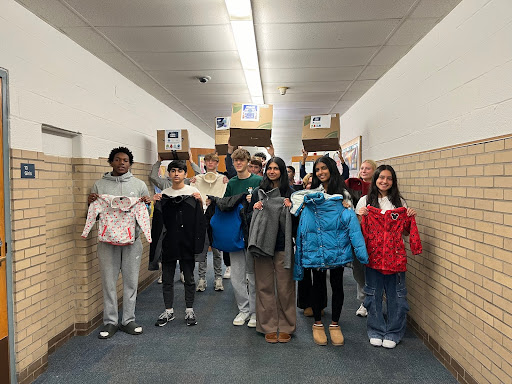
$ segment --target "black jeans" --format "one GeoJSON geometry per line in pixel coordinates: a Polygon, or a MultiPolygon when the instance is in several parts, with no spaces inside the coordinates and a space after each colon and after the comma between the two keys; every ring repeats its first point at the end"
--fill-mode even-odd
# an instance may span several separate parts
{"type": "Polygon", "coordinates": [[[230,256],[229,252],[224,252],[223,250],[223,260],[226,267],[229,267],[231,265],[230,260],[230,256]]]}
{"type": "MultiPolygon", "coordinates": [[[[174,295],[174,277],[177,261],[162,262],[162,284],[164,303],[167,310],[173,307],[174,295]]],[[[184,287],[185,285],[185,297],[186,307],[189,308],[193,307],[195,291],[194,271],[195,263],[195,259],[189,260],[180,260],[179,262],[181,271],[183,272],[185,280],[184,287]]]]}
{"type": "MultiPolygon", "coordinates": [[[[339,267],[334,269],[330,269],[330,283],[332,290],[332,322],[338,322],[340,317],[344,301],[343,279],[344,267],[339,267]]],[[[325,282],[326,276],[326,271],[313,269],[313,291],[312,293],[314,298],[312,307],[315,321],[321,321],[321,312],[323,303],[322,280],[325,282]]]]}

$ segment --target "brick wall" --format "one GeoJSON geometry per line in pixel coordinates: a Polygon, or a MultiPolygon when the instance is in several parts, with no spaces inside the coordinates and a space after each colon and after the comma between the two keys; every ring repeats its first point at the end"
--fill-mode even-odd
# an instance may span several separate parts
{"type": "Polygon", "coordinates": [[[393,166],[397,173],[400,190],[409,205],[418,211],[418,224],[423,244],[423,254],[408,258],[408,283],[411,323],[420,336],[461,383],[512,383],[512,137],[495,140],[381,161],[393,166]]]}
{"type": "MultiPolygon", "coordinates": [[[[101,282],[96,254],[97,231],[93,230],[87,239],[80,238],[87,211],[87,197],[94,182],[111,169],[105,159],[80,159],[49,156],[36,152],[12,149],[11,155],[12,219],[13,236],[14,306],[16,359],[19,383],[32,381],[47,365],[47,355],[73,335],[88,333],[101,322],[102,306],[101,282]],[[36,170],[36,179],[20,179],[20,163],[34,163],[36,170]]],[[[144,248],[139,283],[142,288],[156,276],[147,270],[149,246],[143,235],[144,248]]],[[[145,164],[133,164],[132,173],[149,184],[147,176],[151,167],[145,164]]],[[[118,296],[122,297],[122,279],[118,285],[118,296]]]]}

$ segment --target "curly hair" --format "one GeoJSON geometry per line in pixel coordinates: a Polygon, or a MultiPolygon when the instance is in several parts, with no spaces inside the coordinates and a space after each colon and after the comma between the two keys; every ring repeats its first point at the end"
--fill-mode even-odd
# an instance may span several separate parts
{"type": "Polygon", "coordinates": [[[131,151],[128,148],[124,147],[119,147],[112,149],[112,150],[109,155],[108,159],[108,163],[111,164],[114,160],[115,155],[118,153],[125,153],[129,158],[129,162],[131,166],[133,163],[133,155],[131,151]]]}

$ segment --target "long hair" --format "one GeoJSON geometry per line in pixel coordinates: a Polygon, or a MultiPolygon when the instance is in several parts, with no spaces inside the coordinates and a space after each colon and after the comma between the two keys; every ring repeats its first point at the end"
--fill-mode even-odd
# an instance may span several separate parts
{"type": "Polygon", "coordinates": [[[396,174],[392,166],[388,165],[381,165],[375,170],[369,190],[367,198],[367,204],[371,206],[376,208],[380,208],[378,200],[380,192],[376,184],[377,181],[381,172],[385,170],[390,171],[392,178],[392,185],[388,192],[387,196],[390,202],[397,208],[403,206],[402,201],[402,197],[399,191],[396,174]]]}
{"type": "Polygon", "coordinates": [[[344,191],[347,191],[350,195],[354,202],[354,196],[352,192],[346,185],[343,179],[338,170],[336,162],[328,156],[323,156],[316,160],[313,166],[312,181],[311,189],[318,188],[321,183],[316,174],[316,167],[319,162],[326,164],[330,174],[330,178],[328,182],[328,186],[326,190],[327,194],[344,194],[344,191]]]}
{"type": "Polygon", "coordinates": [[[267,172],[268,174],[268,166],[272,163],[277,163],[280,173],[280,177],[278,181],[279,183],[279,189],[282,197],[288,197],[291,195],[286,165],[284,161],[279,157],[273,157],[267,161],[264,176],[262,181],[260,184],[261,189],[267,192],[274,188],[271,181],[268,177],[267,172]]]}

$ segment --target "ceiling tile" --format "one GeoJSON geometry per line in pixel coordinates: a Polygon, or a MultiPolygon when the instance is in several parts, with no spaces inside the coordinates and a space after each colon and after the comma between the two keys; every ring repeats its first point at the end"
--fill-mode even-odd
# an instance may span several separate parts
{"type": "Polygon", "coordinates": [[[288,86],[287,95],[298,93],[305,93],[338,92],[340,94],[350,85],[351,81],[347,80],[348,81],[328,81],[306,82],[283,82],[279,83],[265,82],[263,83],[263,87],[265,95],[270,94],[279,94],[278,87],[281,86],[288,86]]]}
{"type": "Polygon", "coordinates": [[[237,51],[223,51],[221,52],[181,52],[177,53],[161,52],[132,52],[126,53],[145,70],[198,70],[225,69],[242,69],[240,59],[237,51]]]}
{"type": "Polygon", "coordinates": [[[372,87],[375,84],[376,80],[358,80],[353,83],[350,88],[351,91],[366,91],[372,87]]]}
{"type": "Polygon", "coordinates": [[[369,65],[363,72],[359,78],[358,80],[377,80],[389,70],[390,66],[386,66],[380,65],[382,66],[369,65]]]}
{"type": "Polygon", "coordinates": [[[279,102],[283,103],[306,102],[320,102],[337,101],[340,96],[342,92],[331,93],[331,92],[320,93],[316,92],[309,93],[288,93],[283,96],[278,93],[276,94],[265,94],[265,101],[268,103],[274,103],[279,102]]]}
{"type": "Polygon", "coordinates": [[[59,0],[47,0],[43,1],[39,0],[17,0],[17,2],[24,6],[39,17],[52,25],[60,27],[84,27],[88,24],[82,20],[82,19],[72,12],[59,0]]]}
{"type": "Polygon", "coordinates": [[[265,102],[273,104],[275,110],[288,110],[293,109],[316,108],[321,109],[328,108],[332,108],[337,100],[331,101],[320,101],[286,102],[269,102],[266,98],[265,102]]]}
{"type": "Polygon", "coordinates": [[[161,27],[103,27],[97,28],[102,32],[118,46],[124,51],[147,52],[186,52],[209,51],[231,51],[236,50],[236,48],[229,24],[225,25],[199,26],[161,27]]]}
{"type": "Polygon", "coordinates": [[[387,65],[391,66],[394,64],[409,51],[410,47],[409,45],[405,46],[394,45],[390,46],[386,45],[380,51],[374,58],[371,62],[372,65],[387,65]]]}
{"type": "Polygon", "coordinates": [[[62,30],[66,35],[87,50],[93,53],[108,52],[120,52],[113,45],[100,34],[90,27],[63,27],[62,30]]]}
{"type": "Polygon", "coordinates": [[[218,104],[229,107],[232,105],[230,104],[237,102],[250,101],[250,96],[248,92],[241,94],[209,95],[200,94],[196,93],[190,93],[179,97],[181,101],[190,106],[193,105],[204,105],[211,104],[218,105],[218,104]]]}
{"type": "Polygon", "coordinates": [[[353,22],[311,23],[287,24],[260,24],[255,26],[258,49],[262,50],[277,49],[299,49],[322,48],[365,47],[377,46],[381,45],[392,31],[399,24],[399,19],[384,20],[353,22]]]}
{"type": "Polygon", "coordinates": [[[316,67],[329,67],[350,66],[363,65],[367,62],[377,49],[377,47],[362,47],[358,48],[322,49],[296,50],[268,50],[259,52],[260,68],[293,68],[316,67]]]}
{"type": "MultiPolygon", "coordinates": [[[[153,77],[166,86],[175,84],[181,86],[198,82],[197,77],[205,74],[200,71],[148,71],[153,77]]],[[[208,73],[212,78],[209,83],[241,84],[245,84],[245,77],[242,70],[213,70],[208,73]]]]}
{"type": "Polygon", "coordinates": [[[462,1],[460,0],[422,0],[410,16],[410,18],[426,18],[430,17],[437,18],[445,17],[449,13],[462,1]]]}
{"type": "Polygon", "coordinates": [[[172,85],[168,88],[177,96],[182,95],[193,94],[212,95],[239,94],[249,92],[245,83],[231,84],[220,84],[209,82],[205,84],[199,83],[199,81],[194,82],[187,82],[187,84],[182,84],[172,85]]]}
{"type": "Polygon", "coordinates": [[[274,110],[274,119],[279,120],[301,120],[305,117],[303,116],[321,114],[328,114],[331,108],[314,108],[310,109],[306,109],[284,110],[274,110]]]}
{"type": "Polygon", "coordinates": [[[412,45],[414,44],[423,37],[436,25],[439,20],[438,18],[426,18],[424,19],[407,19],[393,35],[388,41],[386,45],[412,45]]]}
{"type": "Polygon", "coordinates": [[[290,69],[262,69],[261,72],[263,82],[265,83],[269,82],[274,83],[286,84],[286,82],[297,82],[299,79],[304,82],[325,81],[337,81],[350,80],[354,79],[363,67],[361,66],[357,66],[355,67],[323,68],[312,68],[290,69]]]}
{"type": "Polygon", "coordinates": [[[229,23],[229,17],[223,0],[151,0],[137,1],[115,0],[65,0],[70,5],[90,22],[93,26],[157,26],[221,24],[229,23]]]}
{"type": "Polygon", "coordinates": [[[253,2],[253,14],[256,23],[324,22],[329,21],[368,20],[399,18],[403,18],[415,0],[322,0],[321,4],[316,1],[292,0],[260,0],[253,2]]]}

